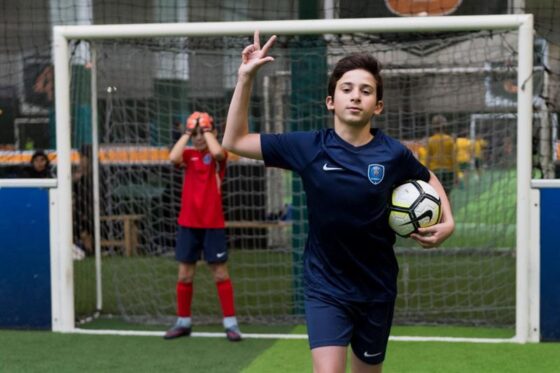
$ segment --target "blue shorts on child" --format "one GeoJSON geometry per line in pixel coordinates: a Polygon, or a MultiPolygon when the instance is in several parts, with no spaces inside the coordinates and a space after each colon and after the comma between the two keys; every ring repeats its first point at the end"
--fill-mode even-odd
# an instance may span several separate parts
{"type": "Polygon", "coordinates": [[[176,260],[183,263],[195,263],[203,258],[208,263],[222,263],[227,261],[228,255],[226,241],[225,229],[201,228],[191,228],[179,226],[177,233],[175,256],[176,260]]]}
{"type": "Polygon", "coordinates": [[[308,291],[305,296],[305,311],[310,345],[310,349],[326,346],[346,346],[350,344],[355,355],[361,360],[368,364],[379,364],[384,360],[393,317],[394,302],[348,302],[335,299],[326,295],[308,291]]]}

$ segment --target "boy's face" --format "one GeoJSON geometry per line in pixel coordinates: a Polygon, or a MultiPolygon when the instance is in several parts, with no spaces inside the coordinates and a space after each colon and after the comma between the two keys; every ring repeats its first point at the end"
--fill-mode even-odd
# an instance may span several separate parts
{"type": "Polygon", "coordinates": [[[197,150],[204,150],[207,146],[206,142],[204,138],[203,133],[200,128],[196,128],[193,132],[191,137],[193,145],[197,150]]]}
{"type": "Polygon", "coordinates": [[[32,164],[33,164],[34,169],[37,171],[41,171],[45,170],[47,163],[47,159],[43,156],[36,156],[33,160],[32,164]]]}
{"type": "Polygon", "coordinates": [[[383,108],[383,102],[377,100],[376,92],[377,84],[372,74],[365,70],[361,69],[347,71],[337,82],[334,95],[326,98],[327,110],[334,111],[335,117],[335,123],[350,125],[362,125],[369,124],[372,116],[380,114],[383,108]]]}
{"type": "MultiPolygon", "coordinates": [[[[195,148],[196,149],[202,151],[206,149],[207,145],[206,140],[202,131],[198,126],[193,132],[191,138],[192,143],[195,148]]],[[[211,131],[216,137],[217,133],[216,129],[215,129],[211,131]]]]}

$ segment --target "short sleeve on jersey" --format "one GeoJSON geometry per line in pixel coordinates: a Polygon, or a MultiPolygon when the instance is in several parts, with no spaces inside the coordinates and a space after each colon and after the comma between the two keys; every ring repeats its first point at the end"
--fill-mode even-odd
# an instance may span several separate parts
{"type": "Polygon", "coordinates": [[[428,182],[430,178],[430,174],[428,169],[421,163],[420,163],[409,149],[403,146],[403,151],[404,153],[402,157],[403,163],[403,169],[406,171],[402,174],[406,175],[405,180],[401,180],[401,184],[411,179],[418,180],[422,180],[428,182]]]}
{"type": "Polygon", "coordinates": [[[313,153],[317,147],[312,145],[320,140],[319,134],[316,130],[311,132],[293,132],[281,134],[261,134],[261,150],[263,157],[266,166],[283,168],[292,170],[299,172],[304,169],[314,155],[313,153]]]}

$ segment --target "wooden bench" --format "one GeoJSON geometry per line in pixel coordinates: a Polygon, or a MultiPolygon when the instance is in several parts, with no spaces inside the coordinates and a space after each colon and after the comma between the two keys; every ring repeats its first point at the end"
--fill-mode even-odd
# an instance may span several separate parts
{"type": "Polygon", "coordinates": [[[144,217],[143,215],[133,214],[127,214],[125,215],[114,215],[102,216],[99,220],[107,222],[121,222],[123,226],[123,230],[122,239],[102,239],[100,242],[101,247],[121,247],[123,250],[126,257],[137,254],[138,238],[138,232],[137,221],[144,217]]]}
{"type": "Polygon", "coordinates": [[[286,247],[290,245],[291,239],[291,234],[288,234],[292,225],[292,221],[260,221],[227,221],[225,227],[230,230],[235,230],[229,232],[231,242],[235,242],[242,245],[247,245],[250,247],[259,247],[264,246],[268,248],[286,247]]]}

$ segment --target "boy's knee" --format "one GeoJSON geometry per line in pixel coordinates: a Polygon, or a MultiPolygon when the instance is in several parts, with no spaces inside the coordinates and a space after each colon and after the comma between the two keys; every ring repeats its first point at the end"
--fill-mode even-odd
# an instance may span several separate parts
{"type": "Polygon", "coordinates": [[[183,275],[179,275],[178,278],[178,282],[184,283],[188,284],[193,282],[193,278],[194,276],[183,275]]]}
{"type": "Polygon", "coordinates": [[[181,263],[179,264],[178,273],[178,282],[189,283],[193,282],[196,268],[196,265],[192,265],[187,263],[181,263]]]}
{"type": "Polygon", "coordinates": [[[212,266],[212,271],[213,277],[215,282],[220,282],[229,279],[229,273],[225,264],[218,264],[212,266]]]}
{"type": "Polygon", "coordinates": [[[221,282],[229,279],[229,275],[226,273],[218,273],[214,274],[214,281],[217,282],[221,282]]]}

